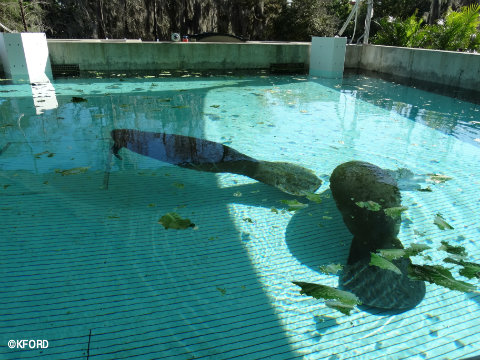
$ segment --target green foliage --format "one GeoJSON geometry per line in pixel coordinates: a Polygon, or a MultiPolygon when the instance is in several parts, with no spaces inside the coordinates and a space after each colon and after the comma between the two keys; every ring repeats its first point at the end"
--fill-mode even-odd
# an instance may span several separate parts
{"type": "Polygon", "coordinates": [[[472,5],[461,8],[458,12],[450,10],[447,13],[444,20],[435,25],[432,25],[425,28],[424,32],[427,39],[427,48],[456,51],[459,50],[480,50],[480,33],[478,29],[480,25],[480,5],[472,5]]]}
{"type": "MultiPolygon", "coordinates": [[[[21,32],[25,31],[22,21],[20,5],[19,0],[0,0],[0,23],[7,27],[11,31],[21,32]]],[[[34,31],[38,32],[45,31],[43,17],[44,19],[44,12],[38,1],[33,1],[23,0],[22,4],[24,9],[25,19],[28,31],[34,31]]],[[[0,31],[7,31],[4,29],[0,28],[0,31]]]]}
{"type": "Polygon", "coordinates": [[[371,41],[376,44],[406,47],[422,47],[432,49],[456,51],[461,50],[476,51],[480,50],[480,34],[479,30],[480,24],[480,5],[473,5],[463,7],[458,11],[448,10],[444,20],[440,20],[437,24],[422,26],[423,20],[417,18],[416,13],[404,20],[399,18],[387,17],[381,18],[377,23],[380,29],[371,41]]]}
{"type": "Polygon", "coordinates": [[[412,47],[417,47],[422,45],[422,36],[419,31],[423,22],[423,19],[417,19],[416,12],[405,20],[401,20],[390,17],[381,18],[378,22],[378,24],[381,30],[376,34],[372,40],[373,44],[379,44],[391,46],[412,47]]]}
{"type": "Polygon", "coordinates": [[[275,32],[275,36],[278,40],[301,41],[310,41],[312,36],[334,36],[340,28],[351,10],[351,6],[347,0],[293,0],[289,6],[284,6],[281,13],[276,20],[275,32]]]}

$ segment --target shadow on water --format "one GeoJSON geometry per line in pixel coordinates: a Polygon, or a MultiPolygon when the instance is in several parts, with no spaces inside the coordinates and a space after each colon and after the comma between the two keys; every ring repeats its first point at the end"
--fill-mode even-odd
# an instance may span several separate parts
{"type": "MultiPolygon", "coordinates": [[[[18,127],[5,127],[3,137],[11,139],[9,148],[2,153],[2,160],[8,161],[3,173],[15,172],[26,176],[15,179],[17,185],[40,190],[40,198],[30,197],[22,198],[22,211],[26,213],[42,204],[41,218],[48,226],[42,230],[37,222],[28,223],[37,233],[37,245],[70,249],[79,255],[75,265],[62,271],[70,274],[66,283],[37,260],[37,269],[24,259],[15,259],[2,266],[5,274],[15,268],[28,278],[34,273],[56,284],[49,291],[60,294],[70,288],[69,305],[88,306],[88,314],[61,316],[50,322],[48,328],[20,323],[20,328],[35,332],[35,336],[66,346],[83,343],[89,328],[93,330],[91,356],[113,353],[117,356],[146,355],[168,357],[185,356],[222,358],[240,356],[291,358],[296,356],[245,250],[228,208],[236,188],[220,189],[215,175],[156,164],[134,156],[125,156],[124,160],[113,164],[107,190],[102,190],[103,172],[108,166],[110,147],[109,132],[115,128],[136,128],[142,130],[173,133],[201,138],[207,137],[204,127],[205,97],[210,92],[223,86],[207,86],[168,91],[157,91],[146,86],[136,92],[125,92],[116,95],[80,93],[87,102],[71,103],[72,92],[57,93],[59,107],[38,117],[21,106],[22,100],[12,100],[9,112],[14,120],[21,111],[26,114],[19,133],[18,127]],[[157,223],[159,212],[183,210],[194,219],[199,229],[186,232],[166,231],[157,223]],[[87,173],[62,177],[53,169],[70,169],[80,167],[90,168],[87,173]],[[144,165],[151,169],[157,166],[162,173],[161,179],[150,173],[141,175],[144,165]],[[173,188],[171,179],[184,184],[190,195],[186,199],[182,190],[173,188]],[[91,291],[87,291],[84,283],[74,281],[81,275],[89,277],[91,291]],[[68,336],[56,329],[70,322],[68,336]],[[97,298],[109,299],[105,305],[95,305],[97,298]],[[147,100],[140,95],[144,88],[149,91],[147,100]],[[149,212],[149,204],[154,204],[157,211],[149,212]],[[53,153],[48,164],[44,161],[48,155],[53,153]],[[218,245],[208,238],[220,239],[218,245]]],[[[27,281],[21,279],[5,301],[13,305],[32,293],[27,281]]],[[[255,191],[262,188],[273,196],[269,206],[278,206],[278,200],[287,198],[276,189],[258,183],[241,186],[242,191],[255,191]]],[[[16,236],[10,231],[19,223],[13,213],[3,217],[9,241],[29,242],[18,231],[16,236]]],[[[49,318],[52,308],[40,299],[34,303],[38,320],[49,318]]],[[[63,267],[61,252],[55,253],[45,251],[38,252],[44,261],[63,267]]],[[[271,84],[256,80],[245,80],[228,86],[263,86],[271,84]]],[[[34,354],[38,358],[45,356],[62,357],[61,345],[55,354],[34,354]]],[[[266,206],[255,199],[251,205],[266,206]]]]}
{"type": "Polygon", "coordinates": [[[329,188],[322,193],[323,199],[320,204],[310,203],[308,208],[296,212],[288,224],[286,231],[286,243],[291,253],[299,262],[313,270],[319,273],[319,266],[336,263],[345,264],[347,259],[352,236],[344,224],[340,213],[337,209],[329,188]]]}

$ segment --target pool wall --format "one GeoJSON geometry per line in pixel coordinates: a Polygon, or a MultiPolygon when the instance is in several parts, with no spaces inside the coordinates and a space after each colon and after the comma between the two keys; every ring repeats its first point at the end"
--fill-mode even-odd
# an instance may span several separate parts
{"type": "MultiPolygon", "coordinates": [[[[137,40],[57,40],[49,39],[48,44],[50,56],[54,69],[68,67],[82,71],[118,71],[207,70],[234,71],[256,69],[282,69],[295,67],[301,70],[308,70],[310,54],[310,42],[257,42],[235,43],[203,43],[144,42],[137,40]]],[[[369,71],[437,84],[471,90],[480,90],[480,54],[476,54],[372,45],[347,45],[345,59],[345,69],[354,70],[369,71]]]]}
{"type": "Polygon", "coordinates": [[[480,89],[480,54],[433,50],[371,45],[348,45],[346,55],[345,68],[377,72],[413,80],[425,81],[446,86],[477,91],[480,89]]]}
{"type": "Polygon", "coordinates": [[[185,43],[165,42],[117,41],[83,40],[48,40],[51,61],[54,67],[60,65],[78,65],[81,71],[115,71],[182,70],[231,70],[270,69],[272,65],[289,64],[299,64],[303,67],[308,66],[309,58],[309,43],[299,43],[291,42],[287,43],[261,42],[235,43],[217,43],[197,42],[185,43]]]}

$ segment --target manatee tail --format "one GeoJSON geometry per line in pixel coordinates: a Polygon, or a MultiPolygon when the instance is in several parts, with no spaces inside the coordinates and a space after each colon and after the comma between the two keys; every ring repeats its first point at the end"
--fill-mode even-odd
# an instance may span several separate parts
{"type": "Polygon", "coordinates": [[[402,258],[392,261],[400,270],[403,273],[400,275],[390,270],[383,269],[373,265],[369,265],[370,258],[364,258],[359,261],[345,266],[340,278],[340,286],[345,290],[352,292],[361,300],[363,305],[389,310],[398,310],[403,311],[413,308],[421,302],[425,295],[425,283],[421,281],[412,280],[407,276],[410,260],[406,258],[402,258]]]}
{"type": "Polygon", "coordinates": [[[310,170],[294,164],[283,162],[276,162],[258,161],[255,173],[250,176],[256,180],[272,186],[276,187],[282,191],[294,195],[305,195],[305,193],[313,193],[321,186],[322,180],[320,179],[310,170]]]}

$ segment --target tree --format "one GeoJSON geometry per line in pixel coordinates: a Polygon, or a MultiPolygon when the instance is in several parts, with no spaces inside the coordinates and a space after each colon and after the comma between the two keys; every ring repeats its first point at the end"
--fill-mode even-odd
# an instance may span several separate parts
{"type": "Polygon", "coordinates": [[[7,29],[2,29],[6,31],[10,30],[19,32],[24,31],[44,31],[44,25],[43,21],[44,13],[40,1],[30,0],[32,1],[22,0],[0,0],[0,23],[4,25],[7,29]]]}

